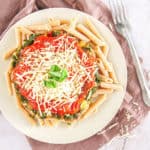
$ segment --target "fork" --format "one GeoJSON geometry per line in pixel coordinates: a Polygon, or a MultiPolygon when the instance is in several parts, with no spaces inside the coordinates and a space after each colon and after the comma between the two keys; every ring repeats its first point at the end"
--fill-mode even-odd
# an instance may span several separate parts
{"type": "Polygon", "coordinates": [[[111,11],[112,9],[112,14],[116,29],[119,33],[125,37],[128,43],[131,53],[136,70],[137,76],[141,87],[143,99],[145,104],[150,107],[150,91],[146,82],[144,75],[139,59],[133,42],[130,33],[129,35],[130,26],[129,22],[127,18],[125,5],[124,4],[122,0],[109,0],[108,2],[108,6],[109,4],[111,11]]]}

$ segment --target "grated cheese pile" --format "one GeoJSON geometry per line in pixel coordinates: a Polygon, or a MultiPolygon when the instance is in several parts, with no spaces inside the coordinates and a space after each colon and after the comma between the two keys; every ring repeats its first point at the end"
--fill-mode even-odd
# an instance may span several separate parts
{"type": "MultiPolygon", "coordinates": [[[[54,45],[49,42],[44,43],[45,47],[38,49],[34,51],[30,51],[30,46],[27,50],[26,48],[25,56],[21,58],[20,66],[22,61],[24,66],[25,64],[31,68],[26,70],[26,71],[19,74],[16,73],[16,84],[21,85],[22,88],[32,92],[29,93],[29,97],[30,97],[37,102],[39,110],[40,112],[40,105],[48,103],[52,100],[56,100],[53,106],[52,105],[53,109],[58,105],[68,103],[72,104],[73,102],[77,100],[78,96],[82,91],[82,88],[86,80],[93,80],[88,69],[93,68],[96,72],[96,64],[87,67],[87,66],[83,65],[83,62],[87,61],[88,58],[86,53],[84,53],[82,59],[80,59],[77,52],[77,47],[74,45],[77,43],[76,38],[73,37],[68,35],[63,35],[55,39],[55,42],[57,42],[57,45],[54,45]],[[61,68],[65,68],[67,70],[68,74],[68,78],[63,81],[58,83],[56,88],[49,88],[45,87],[43,81],[48,78],[48,71],[52,65],[57,65],[61,68]],[[68,42],[71,38],[72,42],[68,42]]],[[[46,112],[48,113],[51,108],[46,109],[46,106],[45,108],[46,112]]],[[[35,42],[38,43],[38,40],[35,42]]]]}

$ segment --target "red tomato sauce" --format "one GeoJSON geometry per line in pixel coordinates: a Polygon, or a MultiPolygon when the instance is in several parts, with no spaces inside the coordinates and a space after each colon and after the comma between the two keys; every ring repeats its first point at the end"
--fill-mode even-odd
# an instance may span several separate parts
{"type": "MultiPolygon", "coordinates": [[[[80,106],[82,102],[86,97],[90,89],[94,87],[95,85],[94,78],[93,81],[87,80],[82,88],[82,92],[79,95],[76,101],[71,104],[71,107],[69,107],[70,103],[69,102],[61,105],[59,105],[53,109],[53,104],[55,100],[50,100],[49,103],[46,103],[46,108],[52,108],[50,111],[54,114],[58,114],[58,115],[62,116],[66,114],[74,114],[80,111],[80,106]]],[[[36,38],[33,44],[22,49],[20,53],[20,59],[28,55],[28,52],[33,52],[37,50],[41,51],[40,50],[40,49],[45,47],[44,42],[49,43],[53,45],[56,45],[60,42],[55,42],[55,39],[59,38],[59,36],[57,37],[52,37],[50,33],[48,36],[42,35],[36,38]]],[[[33,98],[30,96],[32,92],[32,89],[28,90],[22,88],[22,85],[17,85],[17,87],[19,91],[19,93],[27,99],[29,104],[32,108],[33,110],[37,110],[38,112],[38,105],[35,99],[31,99],[33,98]]],[[[17,64],[13,71],[13,79],[14,83],[16,79],[16,74],[20,74],[25,72],[28,70],[30,70],[30,66],[27,66],[22,63],[22,62],[17,64]]],[[[95,58],[91,56],[89,56],[88,60],[85,62],[83,62],[85,66],[90,66],[94,64],[95,58]]],[[[83,54],[86,53],[85,51],[76,44],[78,54],[80,59],[82,59],[83,54]]],[[[40,107],[41,111],[44,112],[45,110],[44,104],[41,104],[40,107]]],[[[19,82],[22,82],[26,80],[26,78],[30,78],[30,76],[26,76],[19,82]]],[[[89,69],[90,73],[93,74],[93,70],[91,69],[89,69]]],[[[72,41],[70,38],[69,42],[71,43],[72,41]]],[[[57,51],[57,50],[58,49],[54,50],[57,51]]]]}

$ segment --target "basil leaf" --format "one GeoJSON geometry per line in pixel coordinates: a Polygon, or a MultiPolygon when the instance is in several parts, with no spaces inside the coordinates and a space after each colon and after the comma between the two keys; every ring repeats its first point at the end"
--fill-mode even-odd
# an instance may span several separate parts
{"type": "Polygon", "coordinates": [[[52,65],[50,69],[50,72],[56,72],[61,70],[61,68],[57,65],[52,65]]]}
{"type": "Polygon", "coordinates": [[[49,72],[49,74],[50,78],[56,79],[54,78],[60,78],[61,76],[61,72],[49,72]]]}
{"type": "Polygon", "coordinates": [[[66,69],[63,69],[61,73],[61,77],[59,78],[59,82],[61,82],[65,80],[68,76],[67,71],[66,69]]]}
{"type": "Polygon", "coordinates": [[[57,84],[55,80],[49,79],[48,80],[44,80],[44,86],[50,88],[56,88],[57,84]]]}

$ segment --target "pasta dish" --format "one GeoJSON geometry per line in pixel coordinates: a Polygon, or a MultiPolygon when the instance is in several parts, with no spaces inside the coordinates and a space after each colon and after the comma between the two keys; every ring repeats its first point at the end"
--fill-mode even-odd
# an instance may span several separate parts
{"type": "Polygon", "coordinates": [[[84,23],[80,23],[77,18],[70,20],[64,20],[52,18],[45,24],[39,24],[23,26],[18,26],[15,31],[16,32],[17,46],[7,52],[4,57],[6,59],[12,59],[6,76],[10,94],[16,96],[19,107],[33,124],[46,125],[54,126],[56,123],[63,122],[70,124],[85,118],[95,111],[104,101],[108,95],[114,91],[122,88],[117,79],[113,66],[107,57],[109,51],[109,47],[106,41],[91,21],[87,18],[85,18],[84,23]]]}

